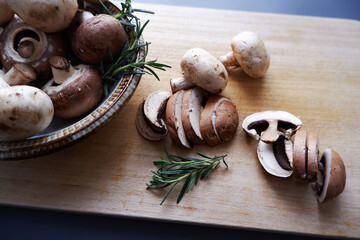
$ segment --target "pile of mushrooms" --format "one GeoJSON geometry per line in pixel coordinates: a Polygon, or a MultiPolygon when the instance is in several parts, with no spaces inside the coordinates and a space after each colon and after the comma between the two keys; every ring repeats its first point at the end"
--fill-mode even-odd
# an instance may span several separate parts
{"type": "Polygon", "coordinates": [[[266,171],[274,176],[286,178],[292,175],[295,182],[311,183],[314,190],[320,203],[333,199],[342,193],[345,187],[346,179],[346,173],[344,163],[338,154],[332,148],[325,149],[322,156],[319,161],[319,139],[317,134],[313,132],[308,132],[305,130],[299,130],[302,124],[301,120],[288,112],[280,111],[265,111],[252,114],[245,118],[242,124],[243,129],[250,135],[259,141],[257,149],[258,158],[261,164],[266,171]],[[294,134],[294,142],[291,141],[294,134]]]}
{"type": "Polygon", "coordinates": [[[162,140],[168,133],[174,143],[185,148],[190,148],[195,144],[206,144],[213,146],[230,141],[236,133],[239,121],[238,113],[236,107],[229,98],[218,95],[225,89],[227,82],[228,74],[225,68],[221,62],[205,50],[198,48],[193,48],[186,52],[180,64],[183,71],[183,76],[177,79],[170,79],[170,85],[173,93],[166,91],[157,91],[149,95],[139,108],[136,120],[136,125],[139,132],[143,137],[149,140],[162,140]]]}
{"type": "MultiPolygon", "coordinates": [[[[0,128],[1,141],[8,141],[19,140],[33,136],[45,129],[52,120],[53,115],[62,118],[78,118],[88,113],[96,107],[103,97],[103,83],[96,65],[109,62],[109,49],[113,58],[117,58],[121,53],[127,41],[127,35],[121,23],[110,15],[101,14],[97,15],[79,8],[77,0],[70,0],[66,1],[56,0],[45,1],[39,0],[18,1],[14,0],[0,0],[0,52],[1,70],[0,93],[3,104],[10,102],[15,104],[0,108],[5,112],[1,115],[0,128]],[[27,114],[29,122],[31,118],[28,112],[32,110],[31,114],[39,116],[42,124],[24,124],[16,130],[13,119],[20,121],[27,114]],[[32,102],[27,98],[32,94],[36,95],[37,103],[32,102]],[[28,102],[22,105],[18,102],[20,100],[19,94],[28,102]],[[69,58],[80,65],[72,66],[69,58]],[[24,85],[31,85],[40,88],[35,91],[34,87],[24,85]],[[39,111],[38,106],[43,106],[43,110],[39,111]],[[11,97],[6,98],[8,91],[11,97]],[[24,116],[17,113],[23,111],[24,116]],[[46,111],[47,118],[43,120],[46,111]],[[14,116],[9,113],[16,112],[14,116]],[[6,118],[10,119],[11,123],[6,118]]],[[[85,1],[85,8],[90,9],[97,5],[98,1],[85,1]]]]}

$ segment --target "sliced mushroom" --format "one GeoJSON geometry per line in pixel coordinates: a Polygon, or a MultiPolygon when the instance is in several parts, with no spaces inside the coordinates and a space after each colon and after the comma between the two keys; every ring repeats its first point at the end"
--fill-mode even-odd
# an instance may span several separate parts
{"type": "Polygon", "coordinates": [[[200,117],[200,131],[203,138],[206,143],[210,146],[214,146],[220,143],[224,143],[229,141],[233,137],[236,132],[237,128],[239,122],[238,113],[235,106],[230,99],[218,95],[214,95],[209,98],[200,117]]]}
{"type": "Polygon", "coordinates": [[[228,54],[219,58],[222,63],[227,67],[241,67],[246,74],[254,78],[258,78],[264,76],[268,69],[270,64],[270,56],[263,42],[256,33],[250,32],[242,32],[237,35],[233,38],[231,43],[232,51],[228,54]]]}
{"type": "Polygon", "coordinates": [[[273,143],[266,143],[262,141],[259,141],[257,151],[258,158],[261,164],[266,171],[272,175],[285,178],[290,176],[293,172],[292,167],[293,162],[292,143],[288,138],[287,140],[283,133],[279,132],[279,138],[273,143]]]}
{"type": "Polygon", "coordinates": [[[43,32],[36,30],[28,25],[19,18],[15,17],[7,26],[0,36],[0,42],[1,62],[3,66],[6,70],[10,70],[15,63],[24,63],[30,65],[36,69],[39,80],[51,79],[51,67],[49,63],[50,57],[55,55],[66,56],[66,51],[65,40],[62,33],[47,34],[43,32]]]}
{"type": "Polygon", "coordinates": [[[3,26],[5,23],[10,22],[13,17],[14,13],[9,7],[6,0],[0,0],[0,26],[3,26]]]}
{"type": "Polygon", "coordinates": [[[307,182],[305,183],[313,182],[317,180],[318,168],[318,161],[319,151],[318,147],[319,143],[318,134],[311,132],[309,133],[305,130],[298,130],[295,136],[294,144],[293,167],[293,173],[294,181],[299,182],[307,182]]]}
{"type": "Polygon", "coordinates": [[[19,85],[26,85],[33,81],[37,80],[37,75],[36,70],[32,67],[26,64],[20,63],[15,63],[13,67],[3,76],[2,75],[3,80],[7,82],[10,86],[19,85]]]}
{"type": "Polygon", "coordinates": [[[173,93],[178,91],[182,89],[188,89],[194,87],[195,85],[200,87],[213,94],[218,94],[222,92],[225,88],[227,84],[228,79],[228,75],[227,71],[221,62],[213,56],[208,52],[202,49],[198,48],[193,48],[186,52],[181,61],[181,68],[183,72],[183,77],[176,79],[171,79],[170,83],[173,93]]]}
{"type": "Polygon", "coordinates": [[[25,139],[34,135],[42,131],[49,125],[52,120],[54,111],[52,101],[44,92],[37,88],[28,86],[18,86],[10,87],[0,76],[0,107],[1,111],[0,118],[0,141],[13,141],[25,139]]]}
{"type": "Polygon", "coordinates": [[[7,0],[9,7],[22,19],[29,25],[36,29],[46,32],[58,32],[66,28],[70,23],[76,12],[78,8],[77,0],[68,0],[64,1],[56,0],[25,0],[27,1],[19,0],[7,0]]]}
{"type": "Polygon", "coordinates": [[[166,110],[166,123],[170,137],[174,143],[180,146],[183,146],[187,148],[191,148],[191,145],[189,141],[186,136],[181,117],[182,115],[181,110],[182,112],[182,107],[181,107],[184,94],[184,90],[181,90],[172,95],[169,99],[167,103],[166,110]]]}
{"type": "Polygon", "coordinates": [[[144,113],[147,120],[151,125],[151,126],[156,132],[162,131],[166,129],[166,125],[163,119],[163,115],[165,111],[167,101],[172,94],[172,93],[168,91],[159,90],[154,92],[153,92],[148,96],[144,102],[144,113]]]}
{"type": "Polygon", "coordinates": [[[245,118],[242,124],[243,129],[249,134],[256,139],[260,139],[267,143],[271,143],[276,141],[279,135],[277,131],[281,130],[285,131],[285,137],[289,138],[301,127],[302,123],[300,119],[289,113],[284,111],[264,111],[252,114],[245,118]]]}
{"type": "Polygon", "coordinates": [[[154,130],[146,119],[146,117],[144,113],[144,101],[139,105],[136,117],[136,127],[141,136],[142,136],[146,139],[152,141],[159,141],[166,137],[167,135],[167,128],[160,132],[158,132],[154,130]]]}
{"type": "Polygon", "coordinates": [[[121,23],[111,15],[101,14],[84,21],[76,30],[72,39],[72,48],[76,56],[84,62],[94,64],[99,64],[102,62],[110,62],[111,58],[116,59],[119,57],[127,41],[127,35],[121,23]]]}
{"type": "Polygon", "coordinates": [[[103,83],[100,75],[96,67],[82,64],[75,67],[72,67],[70,63],[65,57],[55,56],[50,59],[50,65],[51,63],[54,78],[49,81],[42,89],[48,94],[53,102],[55,110],[55,115],[62,118],[72,118],[79,117],[90,111],[92,109],[99,103],[103,95],[103,83]]]}
{"type": "Polygon", "coordinates": [[[320,203],[325,202],[331,200],[339,195],[344,191],[346,183],[346,172],[344,163],[339,154],[332,149],[329,148],[324,150],[323,154],[319,163],[319,171],[318,173],[319,177],[318,181],[313,186],[315,191],[317,195],[317,198],[320,203]]]}
{"type": "Polygon", "coordinates": [[[183,97],[182,106],[182,120],[185,132],[187,137],[192,143],[196,144],[200,144],[205,143],[201,135],[200,128],[200,116],[203,110],[207,96],[206,92],[200,88],[197,87],[192,89],[186,90],[183,97]]]}

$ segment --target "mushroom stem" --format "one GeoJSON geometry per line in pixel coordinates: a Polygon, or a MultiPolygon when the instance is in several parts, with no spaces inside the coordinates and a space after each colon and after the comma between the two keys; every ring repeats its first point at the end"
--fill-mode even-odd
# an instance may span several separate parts
{"type": "Polygon", "coordinates": [[[3,88],[11,87],[8,85],[10,84],[6,84],[8,83],[3,79],[3,76],[0,76],[0,89],[3,88]]]}
{"type": "Polygon", "coordinates": [[[3,81],[5,81],[8,85],[12,86],[17,85],[25,85],[37,79],[37,74],[35,69],[29,65],[22,63],[16,63],[3,77],[3,81]]]}
{"type": "Polygon", "coordinates": [[[278,126],[278,121],[276,120],[270,119],[272,120],[267,120],[267,121],[269,125],[267,129],[261,133],[261,137],[260,137],[263,142],[268,143],[274,142],[277,140],[278,136],[277,128],[278,126]]]}
{"type": "Polygon", "coordinates": [[[69,60],[63,57],[59,56],[54,56],[50,58],[50,63],[52,71],[53,76],[55,83],[60,84],[64,83],[65,80],[72,76],[75,72],[75,70],[71,65],[69,60]]]}
{"type": "Polygon", "coordinates": [[[189,89],[196,86],[194,83],[187,79],[183,76],[182,77],[175,79],[171,79],[170,81],[170,85],[173,93],[174,93],[180,90],[184,90],[189,89]]]}
{"type": "Polygon", "coordinates": [[[229,52],[229,53],[223,56],[219,57],[220,62],[227,68],[232,67],[237,68],[241,68],[241,67],[237,61],[233,53],[234,52],[229,52]]]}

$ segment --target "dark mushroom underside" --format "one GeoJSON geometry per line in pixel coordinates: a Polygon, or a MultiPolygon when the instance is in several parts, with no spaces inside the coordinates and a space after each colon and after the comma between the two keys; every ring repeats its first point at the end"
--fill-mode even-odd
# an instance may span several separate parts
{"type": "Polygon", "coordinates": [[[286,170],[291,170],[292,168],[290,165],[289,160],[286,153],[285,143],[285,139],[286,140],[284,135],[280,135],[276,142],[274,143],[273,144],[273,149],[274,155],[277,161],[280,166],[281,167],[286,170]]]}

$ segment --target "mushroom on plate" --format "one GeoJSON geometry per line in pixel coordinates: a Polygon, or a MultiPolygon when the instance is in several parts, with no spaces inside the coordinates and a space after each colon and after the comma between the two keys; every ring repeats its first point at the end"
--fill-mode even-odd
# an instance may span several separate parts
{"type": "Polygon", "coordinates": [[[14,0],[7,0],[9,7],[24,21],[29,25],[36,29],[40,31],[47,32],[58,32],[68,27],[78,8],[77,0],[28,0],[24,1],[14,0]]]}
{"type": "Polygon", "coordinates": [[[102,79],[96,67],[82,64],[74,67],[71,66],[70,61],[63,57],[59,56],[54,56],[49,59],[53,74],[53,79],[43,86],[43,91],[49,95],[54,105],[55,111],[55,116],[63,118],[72,118],[79,117],[90,111],[92,109],[100,102],[104,92],[102,79]]]}
{"type": "Polygon", "coordinates": [[[198,86],[202,88],[210,93],[214,94],[218,94],[222,92],[225,88],[227,84],[228,79],[228,75],[227,71],[222,63],[208,52],[200,48],[192,48],[186,52],[182,59],[180,64],[183,72],[183,76],[179,78],[170,80],[170,83],[173,94],[174,93],[180,90],[185,90],[193,87],[198,86]]]}
{"type": "Polygon", "coordinates": [[[18,85],[26,85],[33,81],[37,80],[37,74],[35,69],[29,65],[22,63],[15,63],[13,67],[5,74],[2,77],[5,82],[9,85],[11,86],[18,85]]]}
{"type": "Polygon", "coordinates": [[[25,139],[34,135],[42,131],[49,125],[52,120],[54,112],[52,101],[44,92],[39,89],[34,87],[21,85],[10,87],[0,75],[0,112],[1,110],[0,119],[0,141],[13,141],[25,139]]]}
{"type": "Polygon", "coordinates": [[[127,35],[121,23],[112,16],[104,14],[100,14],[88,19],[77,28],[72,39],[72,47],[73,51],[78,58],[86,63],[99,64],[102,62],[110,62],[111,58],[116,59],[119,57],[127,41],[127,35]]]}
{"type": "Polygon", "coordinates": [[[14,13],[9,7],[6,0],[0,0],[0,26],[4,25],[5,23],[10,22],[13,17],[14,13]]]}
{"type": "Polygon", "coordinates": [[[288,139],[290,137],[301,127],[302,123],[300,119],[296,117],[292,114],[284,111],[264,111],[252,114],[245,118],[242,124],[243,129],[251,136],[258,140],[260,139],[264,142],[269,143],[273,143],[278,139],[279,135],[279,130],[285,131],[285,135],[288,139]]]}
{"type": "Polygon", "coordinates": [[[0,36],[0,41],[1,63],[6,70],[10,70],[15,63],[24,63],[30,65],[35,68],[38,76],[38,80],[45,80],[51,78],[51,68],[48,62],[51,56],[55,55],[66,56],[66,51],[65,40],[62,33],[54,33],[50,34],[39,31],[30,26],[16,16],[6,27],[0,36]]]}
{"type": "Polygon", "coordinates": [[[263,42],[257,34],[253,32],[243,32],[238,34],[232,39],[231,43],[232,51],[226,55],[219,58],[219,60],[223,63],[225,67],[241,67],[246,74],[254,78],[258,78],[264,76],[268,69],[270,64],[270,56],[263,42]]]}
{"type": "Polygon", "coordinates": [[[317,182],[313,184],[313,188],[317,195],[317,200],[321,203],[328,201],[338,196],[344,191],[346,183],[346,172],[344,163],[339,154],[332,149],[328,148],[323,151],[323,154],[319,163],[318,180],[317,182]]]}

